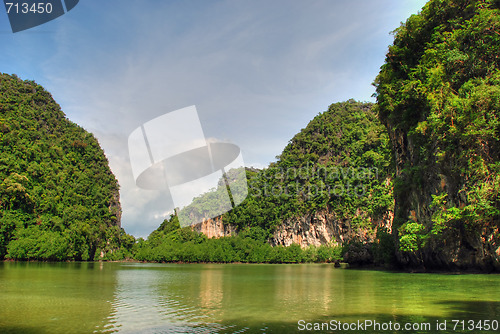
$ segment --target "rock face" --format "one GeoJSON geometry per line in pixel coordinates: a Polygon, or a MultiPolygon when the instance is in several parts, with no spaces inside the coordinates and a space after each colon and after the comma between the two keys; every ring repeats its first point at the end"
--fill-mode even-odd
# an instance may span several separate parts
{"type": "Polygon", "coordinates": [[[276,246],[280,245],[285,246],[289,246],[292,244],[298,244],[302,247],[327,245],[340,246],[350,244],[348,250],[344,255],[344,260],[352,264],[370,264],[374,262],[374,255],[372,249],[373,242],[376,242],[377,230],[382,227],[390,233],[392,227],[393,215],[392,211],[385,214],[382,219],[378,220],[368,219],[368,225],[362,228],[357,226],[355,229],[348,219],[341,219],[332,212],[324,211],[320,211],[315,213],[293,218],[285,221],[277,227],[273,235],[269,241],[271,245],[276,246]]]}
{"type": "Polygon", "coordinates": [[[442,1],[430,0],[418,15],[414,15],[396,31],[394,43],[389,49],[385,63],[375,81],[378,117],[388,130],[395,158],[396,174],[394,193],[395,201],[394,239],[397,245],[397,260],[404,266],[428,269],[461,270],[475,269],[484,270],[500,270],[500,184],[499,161],[500,153],[499,126],[500,110],[498,103],[500,94],[500,63],[498,57],[500,50],[500,34],[497,27],[489,38],[490,26],[500,18],[500,2],[481,0],[467,4],[459,0],[442,1]]]}
{"type": "MultiPolygon", "coordinates": [[[[390,233],[392,226],[393,216],[393,212],[388,212],[379,220],[370,220],[369,226],[365,228],[353,228],[350,222],[345,219],[340,219],[333,213],[326,211],[322,211],[290,219],[288,219],[278,226],[269,241],[272,246],[289,246],[293,244],[297,244],[304,248],[310,246],[333,245],[338,246],[342,245],[346,242],[355,241],[359,242],[361,246],[356,249],[351,249],[344,257],[352,263],[371,263],[373,259],[369,248],[369,244],[375,241],[376,234],[379,227],[385,227],[390,233]]],[[[237,234],[238,231],[236,227],[229,225],[223,225],[221,217],[204,220],[203,222],[193,226],[193,230],[204,234],[209,238],[218,238],[237,234]]]]}
{"type": "Polygon", "coordinates": [[[353,234],[349,224],[342,223],[329,213],[317,213],[291,219],[283,223],[277,227],[270,242],[273,246],[278,245],[289,246],[295,243],[302,247],[306,247],[311,245],[318,246],[325,244],[332,244],[336,245],[341,244],[353,234]]]}
{"type": "Polygon", "coordinates": [[[390,229],[392,221],[389,217],[387,221],[373,222],[369,228],[361,229],[362,228],[353,229],[349,221],[344,219],[340,219],[334,214],[326,211],[323,211],[287,220],[277,227],[270,242],[273,246],[278,245],[289,246],[294,243],[298,244],[302,247],[306,247],[311,245],[318,246],[326,244],[341,245],[349,241],[357,241],[365,243],[373,242],[376,234],[376,230],[378,226],[383,226],[390,229]]]}
{"type": "Polygon", "coordinates": [[[228,225],[224,225],[222,221],[221,217],[218,217],[214,219],[207,219],[200,223],[193,226],[193,230],[204,234],[209,238],[218,238],[232,235],[236,234],[237,230],[234,226],[228,225]]]}
{"type": "MultiPolygon", "coordinates": [[[[397,259],[402,266],[421,267],[431,269],[457,269],[500,270],[500,236],[498,222],[487,223],[479,228],[470,229],[464,221],[458,220],[444,230],[439,238],[432,238],[417,253],[397,252],[397,259]]],[[[432,195],[447,193],[447,207],[462,207],[469,204],[464,195],[460,190],[463,186],[463,180],[449,172],[447,164],[437,164],[428,168],[420,186],[409,187],[403,192],[395,192],[395,209],[400,222],[407,220],[417,222],[425,226],[434,226],[433,218],[439,208],[432,208],[432,195]]],[[[391,140],[395,150],[397,172],[397,176],[409,183],[404,167],[408,164],[414,165],[416,161],[414,152],[418,149],[404,132],[395,130],[388,124],[391,140]]],[[[399,235],[395,229],[395,237],[399,235]]]]}

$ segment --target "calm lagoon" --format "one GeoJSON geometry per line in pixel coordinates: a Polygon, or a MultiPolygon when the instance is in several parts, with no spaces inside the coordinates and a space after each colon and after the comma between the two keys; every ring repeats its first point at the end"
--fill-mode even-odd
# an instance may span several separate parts
{"type": "Polygon", "coordinates": [[[4,262],[0,264],[0,333],[295,333],[317,333],[321,332],[356,333],[500,333],[500,275],[472,274],[464,275],[399,273],[367,270],[338,269],[329,264],[274,265],[264,264],[159,264],[129,263],[27,263],[4,262]],[[469,330],[473,320],[475,327],[489,323],[490,331],[469,330]],[[372,327],[357,327],[351,331],[345,330],[347,325],[354,326],[358,321],[362,324],[373,323],[372,327]],[[323,331],[307,331],[320,325],[323,331]],[[406,324],[412,325],[412,330],[403,330],[406,324]]]}

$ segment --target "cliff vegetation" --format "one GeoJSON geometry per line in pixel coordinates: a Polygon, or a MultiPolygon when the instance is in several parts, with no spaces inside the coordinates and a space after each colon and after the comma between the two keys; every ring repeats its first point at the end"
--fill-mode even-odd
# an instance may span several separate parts
{"type": "Polygon", "coordinates": [[[108,162],[95,137],[67,119],[58,105],[44,88],[32,81],[23,81],[14,75],[0,74],[0,258],[23,260],[90,260],[104,258],[120,258],[134,242],[134,238],[127,235],[120,226],[121,207],[119,202],[118,183],[108,167],[108,162]]]}
{"type": "Polygon", "coordinates": [[[376,110],[389,133],[396,161],[394,237],[397,243],[399,264],[436,268],[478,268],[483,269],[500,268],[500,140],[500,2],[491,0],[433,0],[428,2],[418,15],[414,15],[395,31],[394,43],[389,49],[385,62],[375,82],[377,101],[376,110]]]}
{"type": "Polygon", "coordinates": [[[208,211],[226,191],[198,197],[192,209],[208,218],[199,226],[181,228],[177,216],[168,218],[145,240],[135,241],[119,227],[120,212],[117,183],[95,138],[67,119],[49,94],[37,84],[6,75],[0,75],[0,258],[54,260],[73,259],[77,260],[112,259],[133,256],[139,260],[167,262],[324,262],[346,260],[352,263],[369,263],[428,269],[461,269],[500,270],[500,0],[430,0],[417,15],[412,16],[393,32],[394,39],[375,82],[377,104],[349,101],[332,104],[289,141],[277,160],[264,169],[246,168],[249,194],[238,207],[212,220],[208,211]],[[199,232],[209,230],[214,239],[199,232]]]}
{"type": "MultiPolygon", "coordinates": [[[[191,228],[175,227],[176,216],[167,220],[141,244],[137,259],[159,261],[212,261],[211,254],[227,253],[227,257],[213,256],[217,262],[319,262],[340,260],[343,253],[360,253],[355,248],[377,245],[363,261],[373,261],[373,253],[378,262],[384,262],[392,258],[393,250],[390,235],[390,218],[393,206],[391,174],[391,162],[389,138],[384,127],[378,120],[371,103],[362,103],[351,100],[345,102],[332,104],[327,111],[318,114],[304,129],[291,139],[275,163],[262,170],[247,168],[246,173],[250,193],[241,204],[218,219],[238,235],[226,236],[222,232],[219,239],[208,239],[191,228]],[[298,240],[292,240],[279,231],[284,227],[303,221],[303,217],[309,217],[304,223],[305,228],[295,228],[292,234],[302,233],[305,237],[298,240]],[[325,215],[325,233],[312,233],[320,213],[325,215]],[[342,229],[336,235],[334,229],[342,229]]],[[[196,202],[203,201],[207,196],[201,196],[196,202]]],[[[215,224],[215,220],[209,220],[207,224],[215,224]]],[[[205,206],[198,203],[198,209],[205,206]]]]}

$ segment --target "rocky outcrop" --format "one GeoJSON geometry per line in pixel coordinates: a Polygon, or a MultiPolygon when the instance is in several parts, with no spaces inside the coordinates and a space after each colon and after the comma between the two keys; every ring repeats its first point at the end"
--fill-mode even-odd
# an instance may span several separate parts
{"type": "Polygon", "coordinates": [[[218,238],[233,235],[237,233],[236,227],[229,225],[224,225],[222,221],[221,217],[218,217],[214,219],[208,219],[204,220],[200,223],[193,225],[193,230],[204,234],[209,238],[218,238]]]}
{"type": "MultiPolygon", "coordinates": [[[[391,231],[393,218],[393,212],[387,212],[382,219],[378,220],[367,218],[368,224],[362,227],[354,226],[349,219],[341,219],[333,213],[326,211],[322,211],[287,220],[277,227],[270,241],[273,246],[279,245],[288,246],[294,243],[300,245],[301,247],[326,245],[340,246],[350,244],[343,256],[345,261],[354,264],[370,264],[374,262],[374,256],[371,248],[376,239],[378,229],[384,227],[389,232],[391,231]]],[[[358,215],[363,214],[358,211],[358,215]]]]}
{"type": "Polygon", "coordinates": [[[350,241],[358,241],[362,243],[369,243],[374,241],[378,227],[385,227],[390,231],[392,224],[392,212],[387,214],[382,220],[375,220],[368,218],[369,226],[365,227],[353,227],[351,223],[348,219],[340,219],[333,213],[325,211],[315,213],[293,218],[286,221],[277,227],[270,241],[271,245],[279,245],[288,246],[294,243],[298,244],[302,247],[306,247],[311,245],[318,246],[326,244],[336,245],[340,245],[350,241]]]}
{"type": "MultiPolygon", "coordinates": [[[[377,229],[383,227],[387,229],[389,233],[391,232],[393,217],[393,212],[388,212],[380,219],[367,218],[368,222],[368,226],[360,227],[353,227],[349,219],[340,219],[333,213],[326,211],[322,211],[311,214],[308,214],[287,220],[278,226],[269,241],[272,246],[289,246],[296,243],[302,247],[328,245],[341,246],[348,242],[354,241],[359,243],[358,247],[351,248],[345,256],[352,263],[370,263],[373,261],[369,245],[375,241],[377,229]]],[[[235,226],[223,224],[221,217],[213,219],[208,219],[199,224],[193,225],[193,230],[204,234],[209,238],[218,238],[237,234],[238,230],[235,226]]]]}
{"type": "Polygon", "coordinates": [[[500,63],[498,59],[499,48],[498,29],[493,32],[495,38],[484,38],[500,17],[498,1],[480,1],[468,7],[460,0],[443,1],[429,0],[418,15],[413,15],[397,30],[380,73],[375,80],[377,103],[376,108],[379,118],[389,133],[395,160],[396,173],[394,193],[395,200],[394,237],[397,260],[401,265],[412,269],[467,270],[500,270],[500,179],[498,166],[500,154],[499,125],[500,111],[498,100],[500,63]]]}
{"type": "MultiPolygon", "coordinates": [[[[470,204],[464,191],[466,180],[460,175],[455,172],[456,168],[452,159],[439,163],[434,163],[426,165],[421,164],[417,153],[420,148],[406,133],[395,128],[390,124],[386,124],[394,150],[396,161],[396,174],[405,188],[395,192],[395,211],[397,212],[395,224],[395,240],[399,239],[398,227],[408,221],[416,222],[431,229],[434,224],[433,217],[438,210],[446,210],[441,207],[432,207],[432,195],[447,194],[446,201],[446,208],[461,208],[470,204]],[[414,166],[421,165],[420,182],[416,185],[412,180],[416,177],[408,171],[408,166],[414,166]]],[[[396,255],[399,263],[404,266],[428,269],[451,270],[465,270],[500,271],[500,226],[498,220],[489,222],[482,222],[480,226],[468,226],[465,220],[456,220],[442,232],[439,238],[432,236],[419,251],[413,253],[398,251],[396,255]]]]}

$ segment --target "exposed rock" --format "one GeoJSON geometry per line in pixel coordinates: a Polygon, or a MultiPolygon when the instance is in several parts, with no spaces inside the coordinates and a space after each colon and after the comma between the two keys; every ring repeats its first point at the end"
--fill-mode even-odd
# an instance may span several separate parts
{"type": "MultiPolygon", "coordinates": [[[[453,171],[453,161],[446,161],[440,164],[436,163],[427,166],[418,185],[413,184],[405,172],[405,167],[419,164],[416,152],[420,149],[405,132],[395,129],[392,125],[387,123],[387,127],[394,149],[396,164],[396,175],[408,185],[404,192],[395,192],[395,209],[397,213],[397,226],[409,220],[428,226],[433,226],[433,214],[442,208],[431,208],[432,196],[447,192],[447,207],[460,207],[468,204],[464,194],[460,190],[466,181],[453,171]]],[[[399,263],[404,266],[443,270],[480,270],[485,271],[500,270],[500,255],[498,251],[500,244],[499,226],[498,222],[492,222],[479,229],[468,227],[464,221],[458,221],[443,232],[439,239],[433,238],[419,252],[412,254],[405,252],[398,251],[396,255],[399,263]]],[[[398,231],[395,229],[395,237],[398,238],[398,231]]]]}
{"type": "Polygon", "coordinates": [[[345,219],[340,219],[333,213],[326,211],[322,211],[287,220],[277,227],[270,241],[271,245],[281,245],[288,246],[294,243],[298,244],[302,247],[306,247],[310,245],[319,246],[325,244],[340,245],[350,241],[358,241],[364,243],[369,243],[374,241],[377,228],[383,226],[390,230],[392,226],[392,212],[387,214],[382,220],[377,221],[369,219],[370,223],[368,227],[362,227],[353,228],[351,222],[345,219]]]}
{"type": "Polygon", "coordinates": [[[375,81],[378,117],[388,130],[394,154],[396,170],[394,195],[395,199],[394,239],[399,263],[410,268],[449,270],[499,270],[500,257],[497,251],[500,246],[500,214],[500,182],[498,166],[500,151],[498,123],[490,121],[500,117],[498,105],[489,101],[498,101],[499,42],[495,39],[480,38],[485,32],[478,33],[477,27],[489,27],[500,18],[498,1],[480,1],[475,5],[463,6],[464,2],[459,0],[448,1],[430,0],[418,14],[410,17],[396,32],[393,45],[389,47],[385,63],[375,81]],[[439,78],[429,73],[443,69],[439,78]],[[460,55],[460,60],[449,55],[460,55]],[[429,57],[436,54],[448,56],[429,57]]]}
{"type": "Polygon", "coordinates": [[[224,225],[221,218],[222,217],[218,217],[214,219],[205,219],[200,223],[193,225],[193,230],[205,234],[209,238],[218,238],[232,235],[236,234],[237,230],[236,227],[229,225],[224,225]]]}
{"type": "MultiPolygon", "coordinates": [[[[392,227],[393,213],[389,211],[381,220],[376,220],[368,219],[369,226],[353,228],[351,222],[345,219],[341,220],[333,213],[326,211],[322,211],[287,220],[277,227],[269,242],[273,246],[289,246],[293,244],[297,244],[304,248],[309,246],[332,245],[339,246],[352,241],[356,242],[344,255],[344,260],[352,264],[365,264],[373,262],[373,256],[369,244],[375,241],[376,234],[379,227],[384,227],[390,232],[392,227]]],[[[222,224],[222,218],[218,217],[214,219],[208,219],[198,224],[192,226],[193,230],[203,233],[209,238],[218,238],[237,234],[239,230],[234,226],[222,224]]]]}

